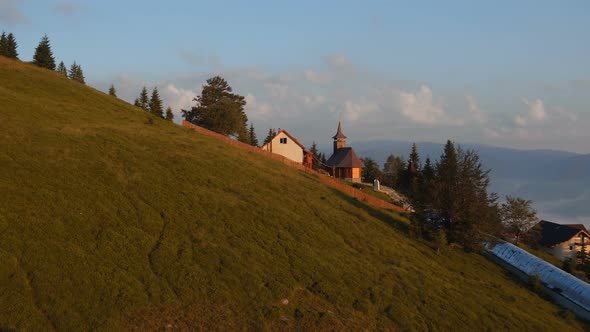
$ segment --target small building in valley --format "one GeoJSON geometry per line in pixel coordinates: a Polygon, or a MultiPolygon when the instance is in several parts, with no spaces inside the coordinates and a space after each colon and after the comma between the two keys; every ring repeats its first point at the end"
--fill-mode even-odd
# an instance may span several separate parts
{"type": "Polygon", "coordinates": [[[364,167],[364,163],[358,158],[352,147],[346,147],[346,137],[342,131],[341,123],[339,121],[337,132],[333,137],[334,140],[333,145],[333,154],[327,161],[325,165],[326,169],[331,176],[354,182],[361,182],[361,172],[364,167]]]}
{"type": "Polygon", "coordinates": [[[283,129],[273,134],[272,138],[269,142],[264,144],[261,148],[262,150],[273,153],[278,154],[295,162],[300,163],[306,164],[305,156],[307,155],[307,149],[293,136],[283,129]]]}
{"type": "Polygon", "coordinates": [[[559,224],[542,220],[527,232],[527,237],[529,241],[536,242],[541,248],[544,251],[563,261],[567,259],[578,259],[584,245],[586,253],[590,253],[590,235],[583,224],[559,224]]]}

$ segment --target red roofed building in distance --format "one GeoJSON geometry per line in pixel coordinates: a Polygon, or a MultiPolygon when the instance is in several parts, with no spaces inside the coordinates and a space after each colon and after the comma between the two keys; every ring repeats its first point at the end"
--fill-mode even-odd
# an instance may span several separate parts
{"type": "Polygon", "coordinates": [[[325,166],[330,175],[334,177],[344,179],[353,182],[361,182],[361,171],[365,164],[358,158],[352,147],[346,147],[346,137],[343,133],[341,124],[339,120],[337,132],[333,137],[334,140],[333,145],[333,154],[327,161],[325,166]]]}

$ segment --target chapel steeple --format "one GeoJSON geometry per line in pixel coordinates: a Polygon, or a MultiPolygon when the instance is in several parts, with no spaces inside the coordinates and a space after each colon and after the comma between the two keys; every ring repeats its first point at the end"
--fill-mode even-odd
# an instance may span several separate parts
{"type": "Polygon", "coordinates": [[[334,148],[334,154],[339,149],[346,147],[346,136],[343,134],[341,126],[341,122],[339,121],[336,135],[333,136],[334,142],[333,144],[334,148]]]}

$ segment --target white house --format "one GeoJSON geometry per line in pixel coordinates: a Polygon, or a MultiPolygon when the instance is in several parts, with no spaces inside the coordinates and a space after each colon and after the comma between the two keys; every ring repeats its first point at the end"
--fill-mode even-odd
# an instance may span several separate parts
{"type": "Polygon", "coordinates": [[[579,258],[582,247],[585,245],[586,253],[590,253],[590,235],[583,224],[559,224],[543,220],[538,223],[528,232],[531,237],[535,238],[541,246],[542,250],[547,252],[560,260],[573,259],[579,258]]]}
{"type": "Polygon", "coordinates": [[[285,130],[279,130],[274,136],[271,141],[263,145],[261,149],[269,152],[281,155],[295,162],[300,163],[304,163],[304,157],[306,153],[306,149],[295,137],[290,134],[285,130]]]}

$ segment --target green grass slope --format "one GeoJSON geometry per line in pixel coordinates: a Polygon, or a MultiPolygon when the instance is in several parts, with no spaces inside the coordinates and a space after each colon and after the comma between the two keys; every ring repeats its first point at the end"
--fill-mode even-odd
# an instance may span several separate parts
{"type": "Polygon", "coordinates": [[[367,329],[400,330],[583,330],[581,323],[559,317],[559,308],[538,297],[480,256],[456,251],[438,257],[430,247],[404,237],[404,219],[345,197],[311,176],[152,116],[126,103],[42,69],[0,58],[0,329],[35,330],[135,330],[176,329],[231,330],[322,329],[351,330],[367,329]]]}

